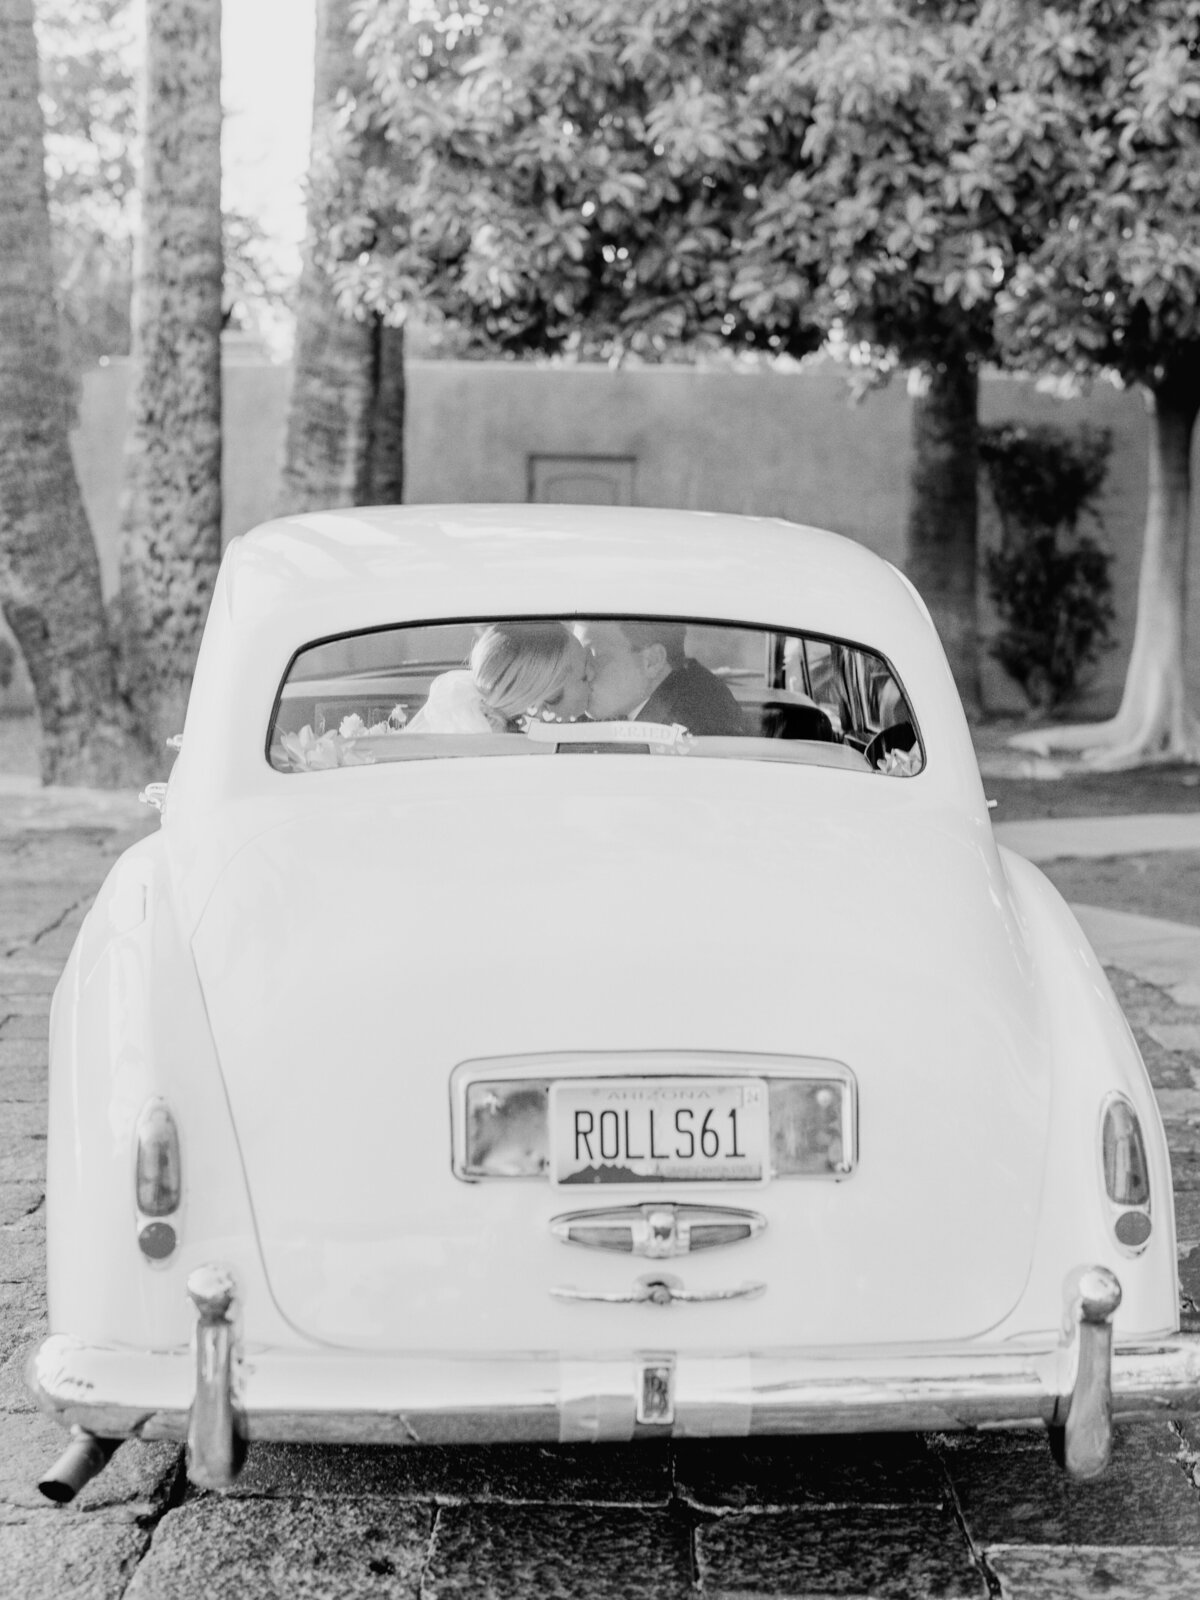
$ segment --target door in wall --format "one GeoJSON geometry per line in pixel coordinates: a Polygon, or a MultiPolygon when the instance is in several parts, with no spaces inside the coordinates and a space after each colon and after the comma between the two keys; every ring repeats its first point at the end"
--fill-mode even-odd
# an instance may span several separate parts
{"type": "Polygon", "coordinates": [[[530,502],[613,505],[629,505],[633,503],[634,457],[575,455],[531,455],[528,460],[527,498],[530,502]]]}

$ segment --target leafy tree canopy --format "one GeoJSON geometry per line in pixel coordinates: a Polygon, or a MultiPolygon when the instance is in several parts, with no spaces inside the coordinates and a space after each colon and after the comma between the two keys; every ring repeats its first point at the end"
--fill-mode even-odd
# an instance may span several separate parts
{"type": "Polygon", "coordinates": [[[524,351],[624,347],[658,353],[695,338],[802,353],[832,329],[879,365],[992,355],[995,300],[1055,203],[1035,179],[1049,164],[1058,121],[1037,96],[1002,92],[1021,67],[1023,0],[503,0],[496,6],[477,0],[362,0],[355,12],[372,93],[344,114],[344,140],[382,124],[395,159],[351,194],[338,190],[336,149],[323,191],[344,298],[397,318],[420,298],[475,328],[488,345],[524,351]]]}
{"type": "Polygon", "coordinates": [[[806,129],[792,170],[777,167],[766,180],[751,232],[742,245],[735,295],[751,322],[783,329],[798,315],[815,318],[884,370],[897,362],[935,366],[949,358],[992,357],[995,297],[1040,224],[1038,210],[1021,204],[1027,171],[1044,161],[1051,130],[1042,109],[997,94],[998,80],[1016,58],[1016,8],[1006,0],[827,0],[814,46],[793,52],[760,86],[764,116],[806,129]]]}
{"type": "Polygon", "coordinates": [[[382,125],[394,162],[373,165],[355,194],[338,193],[335,150],[323,190],[344,297],[397,319],[420,298],[475,328],[487,345],[516,350],[629,347],[655,353],[696,337],[803,352],[831,328],[875,363],[937,363],[948,354],[1038,361],[1046,351],[1070,367],[1112,366],[1134,377],[1200,336],[1200,0],[1079,0],[1056,6],[1034,0],[482,0],[361,0],[355,13],[372,94],[345,112],[345,139],[382,125]]]}
{"type": "MultiPolygon", "coordinates": [[[[489,346],[516,351],[665,353],[686,341],[755,340],[731,298],[735,259],[769,173],[797,164],[804,127],[765,114],[761,85],[809,41],[822,9],[808,0],[504,0],[493,6],[470,0],[365,0],[356,13],[372,87],[369,105],[347,106],[343,134],[350,141],[381,122],[395,161],[372,169],[354,196],[327,185],[332,248],[346,300],[399,319],[408,305],[421,299],[476,329],[489,346]]],[[[811,326],[796,323],[768,336],[772,348],[808,350],[820,338],[811,326]]],[[[330,170],[349,167],[334,150],[330,170]]]]}
{"type": "Polygon", "coordinates": [[[1020,73],[1006,91],[1010,103],[1020,100],[1050,135],[1039,175],[1042,188],[1053,192],[1055,203],[1044,227],[1026,252],[1001,297],[1001,330],[1007,350],[1017,359],[1032,356],[1078,373],[1106,369],[1156,388],[1186,368],[1200,379],[1200,0],[1144,0],[1136,6],[1117,0],[1077,0],[1067,7],[1029,6],[1024,15],[1020,73]]]}

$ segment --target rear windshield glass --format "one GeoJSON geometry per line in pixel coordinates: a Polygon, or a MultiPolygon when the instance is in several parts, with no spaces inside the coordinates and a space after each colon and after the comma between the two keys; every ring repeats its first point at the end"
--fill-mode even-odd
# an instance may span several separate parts
{"type": "Polygon", "coordinates": [[[924,759],[913,708],[888,661],[865,647],[813,634],[678,619],[549,617],[400,626],[320,641],[297,652],[280,691],[268,739],[269,761],[279,771],[297,772],[382,762],[488,756],[644,754],[789,761],[907,777],[921,771],[924,759]]]}

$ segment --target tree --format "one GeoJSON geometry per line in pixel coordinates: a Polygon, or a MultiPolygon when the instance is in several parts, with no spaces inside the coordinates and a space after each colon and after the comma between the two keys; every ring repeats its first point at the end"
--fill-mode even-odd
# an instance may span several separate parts
{"type": "Polygon", "coordinates": [[[1002,0],[831,0],[801,5],[762,0],[514,0],[500,6],[445,0],[411,9],[405,0],[366,0],[360,11],[376,106],[395,160],[347,204],[338,281],[347,294],[386,313],[421,296],[501,350],[663,355],[695,343],[803,354],[831,333],[879,373],[903,363],[921,369],[924,392],[915,409],[908,564],[929,599],[966,699],[976,698],[977,369],[992,354],[995,295],[1011,267],[1026,220],[1010,202],[1015,170],[1029,158],[993,105],[992,25],[1005,14],[1002,0]]]}
{"type": "Polygon", "coordinates": [[[43,782],[119,784],[142,775],[146,758],[118,696],[113,653],[102,603],[98,562],[68,447],[68,393],[52,291],[51,241],[43,161],[43,121],[38,98],[38,70],[31,0],[0,0],[0,603],[24,657],[34,689],[42,731],[43,782]]]}
{"type": "Polygon", "coordinates": [[[339,505],[399,502],[403,498],[405,381],[402,324],[369,308],[352,308],[340,298],[331,274],[325,242],[331,198],[346,186],[358,186],[372,139],[360,116],[355,92],[361,88],[362,72],[355,60],[350,0],[317,0],[314,102],[308,229],[299,293],[292,389],[288,413],[280,501],[282,512],[313,510],[339,505]]]}
{"type": "Polygon", "coordinates": [[[157,744],[180,731],[202,630],[221,553],[221,427],[222,227],[220,200],[220,0],[148,0],[141,254],[136,283],[134,327],[135,389],[127,449],[121,544],[121,594],[128,693],[157,744]]]}
{"type": "Polygon", "coordinates": [[[998,357],[994,331],[997,296],[1041,228],[1048,196],[1030,198],[1028,176],[1046,160],[1048,129],[1015,100],[999,100],[996,90],[1012,71],[1019,15],[1006,0],[827,0],[824,26],[813,48],[781,62],[772,77],[766,115],[804,123],[807,131],[795,170],[774,172],[764,187],[751,234],[741,247],[735,295],[751,322],[784,329],[798,314],[836,332],[850,356],[876,377],[902,365],[916,373],[906,567],[930,606],[965,701],[977,704],[978,377],[981,365],[998,357]]]}
{"type": "Polygon", "coordinates": [[[1078,0],[1059,11],[1031,7],[1026,15],[1021,72],[1008,87],[1009,98],[1033,103],[1055,132],[1042,181],[1057,195],[1054,219],[1004,292],[1001,332],[1013,359],[1035,355],[1078,377],[1113,374],[1146,394],[1150,419],[1149,489],[1134,641],[1120,709],[1109,722],[1046,730],[1012,741],[1034,750],[1080,750],[1095,767],[1120,768],[1148,761],[1200,759],[1200,723],[1185,701],[1184,653],[1192,446],[1200,399],[1200,8],[1196,0],[1146,0],[1132,7],[1106,0],[1078,0]]]}

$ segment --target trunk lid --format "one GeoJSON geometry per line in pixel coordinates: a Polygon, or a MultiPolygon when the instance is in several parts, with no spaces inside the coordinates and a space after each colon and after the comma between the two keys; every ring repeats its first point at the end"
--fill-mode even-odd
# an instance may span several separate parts
{"type": "Polygon", "coordinates": [[[914,785],[833,771],[712,762],[681,762],[606,757],[595,790],[581,794],[565,760],[503,775],[487,762],[440,763],[480,774],[371,774],[372,793],[264,829],[219,874],[192,943],[245,1163],[266,1269],[281,1311],[306,1335],[338,1345],[390,1350],[620,1350],[665,1340],[680,1349],[805,1347],[971,1337],[1000,1322],[1020,1295],[1032,1255],[1051,1089],[1029,964],[986,824],[923,809],[914,785]],[[453,1175],[451,1073],[460,1062],[521,1055],[568,1063],[577,1052],[602,1053],[617,1073],[625,1056],[657,1052],[818,1057],[845,1063],[858,1086],[859,1166],[846,1180],[786,1178],[752,1189],[727,1185],[584,1189],[524,1178],[467,1183],[453,1175]],[[560,1242],[551,1224],[566,1211],[658,1200],[751,1208],[767,1220],[760,1236],[664,1264],[560,1242]],[[691,1289],[765,1283],[760,1300],[673,1307],[669,1330],[647,1306],[583,1305],[554,1299],[552,1289],[623,1290],[662,1264],[691,1289]]]}

